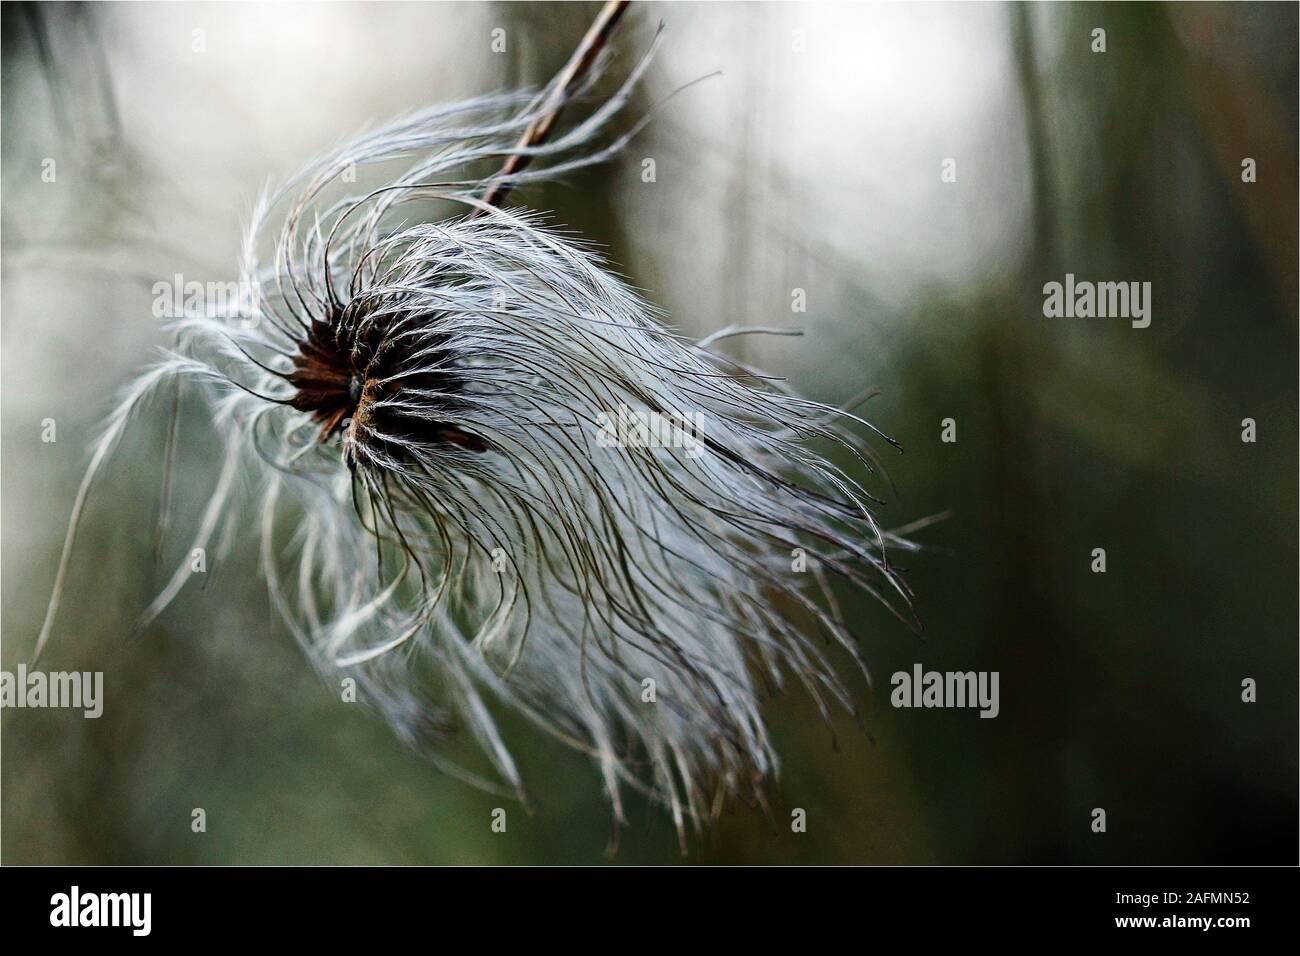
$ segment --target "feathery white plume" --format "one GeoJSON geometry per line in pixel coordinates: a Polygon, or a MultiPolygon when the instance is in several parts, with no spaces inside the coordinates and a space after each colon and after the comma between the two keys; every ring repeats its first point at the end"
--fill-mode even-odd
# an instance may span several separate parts
{"type": "MultiPolygon", "coordinates": [[[[759,710],[760,689],[796,677],[827,714],[832,702],[854,711],[853,698],[826,658],[828,642],[859,653],[830,593],[834,578],[906,608],[907,595],[885,558],[885,546],[909,546],[877,529],[864,487],[809,446],[815,439],[850,450],[867,468],[870,453],[850,428],[868,423],[805,398],[674,333],[590,251],[525,208],[501,209],[478,198],[503,181],[492,173],[546,108],[547,91],[489,96],[415,114],[314,162],[255,208],[244,246],[241,276],[255,294],[245,308],[186,313],[171,324],[175,346],[129,388],[111,417],[80,492],[39,649],[49,636],[75,531],[91,482],[142,398],[172,379],[204,396],[227,454],[192,547],[207,547],[219,524],[247,508],[259,519],[261,565],[274,605],[314,663],[327,674],[351,676],[404,737],[451,771],[523,797],[523,782],[493,713],[509,707],[595,760],[619,820],[624,787],[665,801],[678,825],[707,821],[725,795],[754,793],[778,762],[759,710]],[[489,758],[500,784],[464,772],[441,757],[440,743],[455,729],[468,729],[489,758]],[[347,170],[401,159],[414,163],[390,184],[362,195],[330,197],[347,170]],[[609,441],[613,422],[681,422],[683,441],[609,441]],[[798,548],[807,556],[808,574],[790,570],[798,548]],[[433,219],[427,201],[447,203],[450,212],[433,219]],[[274,243],[269,222],[286,205],[274,243]]],[[[608,134],[648,61],[646,57],[615,96],[550,143],[524,148],[531,164],[508,175],[507,187],[561,175],[611,157],[635,132],[608,134]]],[[[189,577],[184,565],[143,616],[145,624],[164,610],[189,577]]]]}

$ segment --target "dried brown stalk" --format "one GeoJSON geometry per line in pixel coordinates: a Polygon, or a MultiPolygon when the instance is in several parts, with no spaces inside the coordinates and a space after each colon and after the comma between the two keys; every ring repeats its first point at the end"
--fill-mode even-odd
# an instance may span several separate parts
{"type": "MultiPolygon", "coordinates": [[[[612,34],[630,0],[607,0],[598,15],[563,69],[557,76],[541,114],[529,126],[515,148],[522,150],[542,144],[547,139],[572,92],[588,71],[612,34]]],[[[513,188],[510,177],[524,170],[531,163],[532,155],[518,151],[510,156],[482,200],[489,205],[500,205],[513,188]]]]}

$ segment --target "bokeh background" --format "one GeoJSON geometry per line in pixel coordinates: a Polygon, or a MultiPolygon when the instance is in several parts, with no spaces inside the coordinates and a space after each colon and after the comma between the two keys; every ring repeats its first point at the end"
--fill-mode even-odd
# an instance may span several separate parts
{"type": "MultiPolygon", "coordinates": [[[[925,632],[917,636],[873,605],[852,604],[879,686],[897,669],[999,670],[1001,716],[981,721],[972,711],[892,710],[883,696],[866,736],[845,719],[831,733],[796,691],[766,707],[785,762],[771,810],[737,804],[685,858],[688,863],[1295,863],[1297,848],[1297,7],[1293,4],[634,4],[618,35],[624,69],[663,20],[668,32],[633,110],[642,111],[692,78],[723,72],[674,98],[618,161],[524,196],[592,240],[684,330],[701,335],[733,322],[805,329],[803,338],[735,338],[730,350],[828,403],[880,386],[865,412],[906,448],[889,460],[888,526],[947,512],[907,562],[925,632]],[[1065,276],[1153,283],[1153,323],[1042,317],[1042,284],[1065,276]],[[1107,809],[1107,833],[1091,832],[1091,808],[1107,809]],[[808,811],[807,833],[790,832],[793,807],[808,811]],[[1090,572],[1094,547],[1107,549],[1107,573],[1090,572]],[[807,314],[791,314],[793,288],[806,290],[807,314]],[[1258,681],[1258,702],[1240,700],[1245,677],[1258,681]],[[1257,421],[1258,442],[1242,443],[1243,418],[1257,421]],[[944,418],[956,420],[957,442],[940,441],[944,418]],[[941,182],[943,160],[956,159],[957,182],[941,182]],[[1257,161],[1257,182],[1241,181],[1245,157],[1257,161]],[[1106,30],[1106,53],[1092,52],[1093,29],[1106,30]],[[642,159],[655,159],[655,182],[642,182],[642,159]]],[[[2,315],[3,668],[12,671],[31,654],[89,443],[115,391],[162,341],[150,287],[178,273],[203,281],[232,279],[242,216],[261,186],[350,135],[420,105],[548,79],[596,13],[596,4],[126,4],[3,6],[2,315]],[[57,442],[41,442],[42,420],[57,422],[57,442]],[[495,27],[506,29],[506,52],[490,50],[495,27]]],[[[153,559],[167,410],[157,408],[134,428],[92,499],[45,669],[105,671],[107,705],[98,721],[64,710],[3,711],[0,849],[4,863],[604,863],[611,819],[588,761],[516,723],[510,727],[537,808],[510,807],[507,834],[488,829],[496,799],[443,776],[403,747],[379,719],[318,681],[268,607],[250,545],[191,585],[153,629],[133,638],[133,621],[170,576],[184,538],[153,559]],[[207,833],[190,832],[193,807],[206,809],[207,833]]],[[[212,483],[215,448],[196,408],[182,411],[176,509],[195,509],[212,483]]],[[[636,803],[613,863],[682,861],[666,814],[636,803]]]]}

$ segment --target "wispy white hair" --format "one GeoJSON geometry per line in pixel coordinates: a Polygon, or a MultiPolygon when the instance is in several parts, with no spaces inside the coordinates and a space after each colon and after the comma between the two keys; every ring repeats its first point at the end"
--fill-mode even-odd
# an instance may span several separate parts
{"type": "MultiPolygon", "coordinates": [[[[855,699],[826,657],[835,644],[861,662],[857,642],[837,610],[832,582],[877,595],[905,613],[908,596],[885,555],[908,544],[878,529],[863,485],[811,447],[839,448],[870,470],[862,418],[811,401],[711,350],[713,339],[694,344],[677,335],[588,248],[551,228],[535,210],[491,207],[479,200],[545,97],[511,92],[424,111],[371,133],[311,164],[256,205],[243,246],[241,277],[255,292],[243,308],[188,311],[170,325],[176,344],[130,386],[110,418],[74,507],[68,550],[92,480],[137,406],[164,381],[176,380],[203,395],[225,449],[224,464],[191,546],[202,549],[246,507],[259,517],[261,566],[275,607],[315,665],[335,680],[349,675],[402,736],[452,772],[524,799],[524,784],[497,717],[510,709],[594,759],[618,820],[625,787],[664,801],[679,827],[706,822],[728,795],[757,794],[778,763],[758,705],[763,692],[795,676],[827,716],[832,702],[856,713],[855,699]],[[596,432],[618,409],[693,423],[692,441],[676,447],[605,447],[596,432]],[[497,780],[463,770],[446,757],[445,742],[458,729],[478,740],[497,780]],[[381,189],[344,196],[353,169],[398,160],[415,163],[381,189]]],[[[533,161],[510,185],[561,175],[612,156],[638,127],[618,137],[608,132],[644,66],[644,60],[618,93],[552,143],[528,149],[533,161]]],[[[186,563],[143,615],[146,624],[166,608],[190,576],[186,563]]],[[[38,650],[47,640],[68,563],[66,549],[38,650]]]]}

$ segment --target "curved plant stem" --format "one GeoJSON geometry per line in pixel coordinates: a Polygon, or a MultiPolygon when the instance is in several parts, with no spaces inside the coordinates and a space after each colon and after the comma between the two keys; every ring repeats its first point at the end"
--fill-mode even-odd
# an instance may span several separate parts
{"type": "MultiPolygon", "coordinates": [[[[569,60],[553,82],[541,114],[529,126],[515,148],[523,150],[543,143],[550,134],[572,91],[591,67],[616,27],[630,0],[607,0],[569,60]]],[[[482,199],[487,205],[500,205],[514,187],[508,178],[528,167],[532,157],[525,152],[511,154],[482,199]]]]}

